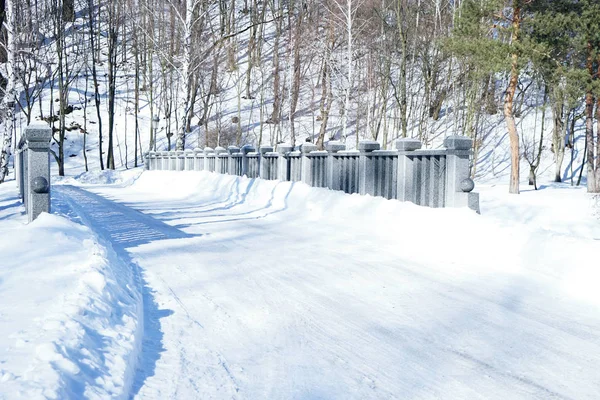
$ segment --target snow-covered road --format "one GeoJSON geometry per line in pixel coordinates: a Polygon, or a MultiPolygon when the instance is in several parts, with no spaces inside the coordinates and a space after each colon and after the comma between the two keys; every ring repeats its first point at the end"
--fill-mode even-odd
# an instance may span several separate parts
{"type": "Polygon", "coordinates": [[[545,247],[568,239],[577,250],[571,258],[575,266],[598,246],[594,239],[575,238],[498,226],[466,210],[432,210],[392,201],[342,194],[291,183],[266,182],[206,173],[145,173],[130,187],[93,187],[92,192],[70,186],[56,186],[56,196],[71,204],[72,218],[90,226],[104,244],[112,246],[119,259],[139,272],[144,301],[144,338],[130,396],[143,399],[392,399],[477,399],[594,399],[600,391],[600,307],[587,296],[573,296],[570,283],[576,278],[548,261],[557,257],[531,238],[538,234],[545,247]],[[466,238],[475,229],[488,237],[466,238]]]}

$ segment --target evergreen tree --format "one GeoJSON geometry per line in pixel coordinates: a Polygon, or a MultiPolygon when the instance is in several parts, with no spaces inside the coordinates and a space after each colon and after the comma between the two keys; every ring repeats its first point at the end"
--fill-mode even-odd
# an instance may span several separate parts
{"type": "Polygon", "coordinates": [[[453,32],[453,37],[448,41],[449,46],[456,56],[468,60],[471,65],[482,73],[494,74],[504,72],[509,74],[509,79],[505,94],[503,110],[510,141],[511,157],[511,169],[509,193],[519,194],[519,163],[520,159],[519,140],[514,114],[514,100],[522,65],[527,59],[522,57],[524,51],[521,36],[521,27],[523,20],[526,15],[525,2],[521,0],[506,1],[500,0],[465,0],[461,6],[453,32]]]}

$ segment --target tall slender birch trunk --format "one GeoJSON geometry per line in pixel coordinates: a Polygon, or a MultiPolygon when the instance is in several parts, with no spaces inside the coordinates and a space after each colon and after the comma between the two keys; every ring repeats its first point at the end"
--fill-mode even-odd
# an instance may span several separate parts
{"type": "Polygon", "coordinates": [[[353,63],[352,65],[353,58],[353,13],[352,0],[346,0],[346,6],[347,8],[344,14],[346,20],[347,40],[347,48],[346,61],[348,65],[347,70],[347,85],[345,89],[344,110],[342,117],[342,135],[344,142],[348,134],[347,130],[348,122],[348,116],[350,108],[350,97],[353,78],[353,63]]]}
{"type": "Polygon", "coordinates": [[[179,106],[180,118],[180,124],[176,141],[176,150],[184,150],[189,117],[193,107],[192,100],[192,70],[191,66],[193,54],[192,41],[196,16],[196,10],[200,2],[197,0],[186,0],[185,19],[183,33],[183,56],[181,66],[181,91],[182,95],[179,106]]]}
{"type": "Polygon", "coordinates": [[[2,139],[2,148],[0,158],[0,183],[4,182],[9,173],[8,167],[12,143],[12,138],[14,127],[14,109],[16,101],[15,74],[16,52],[16,39],[15,12],[16,0],[6,0],[5,5],[5,23],[7,34],[7,60],[6,64],[7,76],[7,84],[2,103],[2,108],[4,127],[2,139]]]}

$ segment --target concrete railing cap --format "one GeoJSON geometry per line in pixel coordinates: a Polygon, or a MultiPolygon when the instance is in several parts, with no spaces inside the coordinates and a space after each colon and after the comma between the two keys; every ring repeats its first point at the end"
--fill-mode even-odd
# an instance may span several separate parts
{"type": "Polygon", "coordinates": [[[35,141],[33,142],[49,142],[51,138],[52,130],[47,124],[43,123],[36,123],[28,126],[25,130],[24,139],[29,142],[35,141]]]}
{"type": "Polygon", "coordinates": [[[443,144],[445,148],[453,150],[469,150],[472,148],[473,140],[465,136],[456,135],[452,135],[445,138],[443,144]]]}
{"type": "Polygon", "coordinates": [[[273,152],[274,149],[273,146],[260,146],[259,148],[259,152],[262,154],[264,154],[268,152],[273,152]]]}
{"type": "Polygon", "coordinates": [[[241,147],[240,151],[242,154],[246,154],[251,152],[255,152],[256,150],[254,146],[250,144],[245,144],[245,145],[241,147]]]}
{"type": "Polygon", "coordinates": [[[289,144],[281,144],[277,145],[277,151],[281,154],[285,154],[289,152],[293,151],[293,146],[292,146],[289,144]]]}
{"type": "Polygon", "coordinates": [[[377,141],[360,141],[358,146],[358,150],[362,152],[370,152],[375,150],[379,150],[381,146],[377,141]]]}
{"type": "Polygon", "coordinates": [[[343,143],[339,141],[330,141],[325,144],[325,149],[329,152],[333,153],[337,153],[339,151],[343,151],[346,149],[346,145],[343,143]]]}
{"type": "Polygon", "coordinates": [[[301,152],[305,154],[312,152],[317,150],[317,146],[315,144],[308,142],[304,142],[300,147],[301,152]]]}
{"type": "Polygon", "coordinates": [[[396,149],[399,151],[412,151],[420,149],[422,145],[421,141],[415,138],[401,138],[397,140],[396,141],[396,149]]]}

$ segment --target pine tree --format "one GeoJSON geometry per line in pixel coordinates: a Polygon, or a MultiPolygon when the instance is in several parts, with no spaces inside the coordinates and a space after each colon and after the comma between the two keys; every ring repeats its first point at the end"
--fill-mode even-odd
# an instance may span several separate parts
{"type": "Polygon", "coordinates": [[[509,73],[509,79],[505,93],[503,110],[510,141],[511,157],[511,169],[509,193],[519,194],[519,163],[520,159],[519,138],[516,126],[514,112],[514,101],[522,65],[527,60],[523,56],[524,49],[521,37],[521,28],[525,14],[525,2],[521,0],[506,1],[496,0],[465,0],[461,6],[453,32],[453,36],[448,42],[448,46],[458,58],[462,58],[482,76],[502,72],[509,73]]]}

